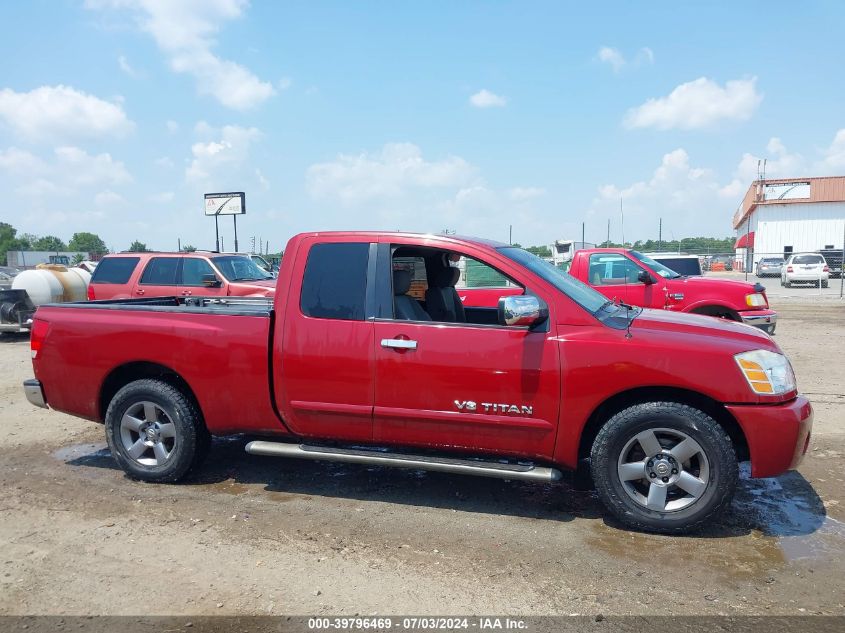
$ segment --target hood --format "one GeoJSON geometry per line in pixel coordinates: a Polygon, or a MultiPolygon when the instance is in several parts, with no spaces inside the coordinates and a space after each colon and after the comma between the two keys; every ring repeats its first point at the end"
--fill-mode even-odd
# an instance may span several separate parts
{"type": "Polygon", "coordinates": [[[683,336],[691,335],[710,338],[713,343],[730,347],[738,352],[754,349],[766,349],[779,353],[783,353],[770,336],[757,328],[737,322],[708,316],[662,310],[644,309],[640,315],[636,317],[631,327],[632,335],[640,332],[646,335],[652,333],[658,335],[675,334],[683,336]]]}

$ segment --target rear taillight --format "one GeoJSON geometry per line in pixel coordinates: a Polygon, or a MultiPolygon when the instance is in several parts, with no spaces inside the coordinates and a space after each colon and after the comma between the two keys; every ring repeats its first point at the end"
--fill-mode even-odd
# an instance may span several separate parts
{"type": "Polygon", "coordinates": [[[31,355],[32,359],[36,359],[41,349],[49,328],[49,322],[42,320],[36,319],[32,322],[30,339],[31,351],[31,355]]]}
{"type": "Polygon", "coordinates": [[[90,300],[95,300],[95,294],[93,285],[89,283],[87,290],[87,299],[90,300]]]}
{"type": "Polygon", "coordinates": [[[787,266],[787,272],[793,272],[793,267],[791,266],[787,266]]]}

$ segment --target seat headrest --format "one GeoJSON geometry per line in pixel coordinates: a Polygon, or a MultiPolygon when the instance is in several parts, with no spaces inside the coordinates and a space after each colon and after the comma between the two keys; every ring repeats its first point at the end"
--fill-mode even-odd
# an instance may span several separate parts
{"type": "Polygon", "coordinates": [[[450,266],[449,267],[439,268],[434,275],[434,278],[431,285],[439,288],[454,287],[458,281],[460,276],[460,268],[450,266]]]}
{"type": "Polygon", "coordinates": [[[398,269],[393,271],[393,295],[403,295],[407,293],[410,288],[411,280],[410,271],[398,269]]]}

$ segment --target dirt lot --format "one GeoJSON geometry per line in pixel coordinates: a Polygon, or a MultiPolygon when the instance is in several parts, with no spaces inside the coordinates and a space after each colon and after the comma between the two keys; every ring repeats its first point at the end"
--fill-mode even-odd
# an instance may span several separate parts
{"type": "Polygon", "coordinates": [[[144,485],[124,478],[105,451],[102,426],[29,406],[19,384],[31,374],[27,339],[5,337],[0,344],[0,614],[388,614],[392,613],[631,614],[845,614],[845,474],[845,306],[838,301],[798,302],[793,299],[774,306],[783,312],[775,340],[792,356],[801,389],[815,404],[816,421],[812,452],[799,471],[769,481],[744,479],[729,516],[704,535],[674,538],[633,533],[615,525],[592,494],[574,492],[569,484],[538,485],[447,475],[255,457],[243,453],[244,439],[216,441],[207,464],[194,480],[175,486],[144,485]]]}

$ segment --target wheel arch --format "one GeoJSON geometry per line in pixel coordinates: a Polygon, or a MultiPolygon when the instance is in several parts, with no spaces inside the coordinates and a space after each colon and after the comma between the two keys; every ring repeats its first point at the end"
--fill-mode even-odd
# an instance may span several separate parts
{"type": "Polygon", "coordinates": [[[644,387],[629,390],[615,394],[600,404],[592,413],[582,429],[579,442],[578,457],[579,463],[589,458],[592,447],[598,432],[613,415],[631,406],[652,402],[673,402],[694,407],[702,411],[714,419],[725,431],[729,437],[737,454],[738,462],[750,459],[749,447],[744,432],[736,419],[722,404],[703,394],[694,391],[671,387],[644,387]]]}
{"type": "Polygon", "coordinates": [[[688,311],[688,313],[716,317],[726,318],[738,322],[742,322],[741,317],[737,311],[729,306],[723,304],[713,303],[707,303],[709,304],[696,306],[688,311]]]}
{"type": "Polygon", "coordinates": [[[134,361],[114,368],[105,378],[100,389],[98,401],[98,421],[103,422],[110,402],[121,388],[132,382],[142,379],[157,379],[169,384],[179,390],[193,401],[201,415],[202,410],[196,397],[189,385],[179,373],[165,365],[148,361],[134,361]]]}

